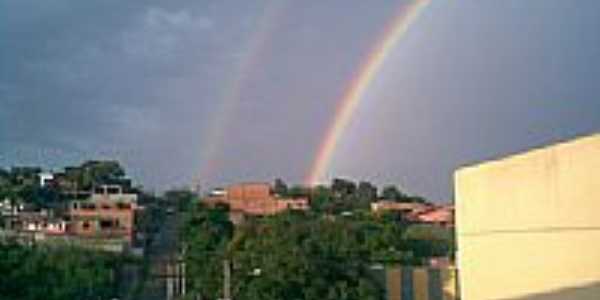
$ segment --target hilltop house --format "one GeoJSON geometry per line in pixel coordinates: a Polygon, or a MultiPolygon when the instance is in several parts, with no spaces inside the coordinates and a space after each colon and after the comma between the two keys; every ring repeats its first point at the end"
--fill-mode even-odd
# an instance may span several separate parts
{"type": "Polygon", "coordinates": [[[138,208],[137,203],[138,198],[137,194],[124,193],[121,186],[112,186],[108,185],[95,188],[92,194],[88,200],[80,201],[73,201],[69,208],[68,215],[70,219],[69,232],[74,235],[84,237],[111,238],[120,238],[130,243],[133,241],[134,231],[135,213],[138,208]]]}
{"type": "Polygon", "coordinates": [[[285,198],[275,195],[270,184],[266,183],[245,183],[232,185],[224,189],[217,189],[202,201],[209,206],[223,205],[228,207],[230,211],[230,216],[234,223],[240,223],[245,216],[265,216],[274,215],[289,210],[309,210],[309,202],[307,198],[296,198],[298,199],[285,198]]]}

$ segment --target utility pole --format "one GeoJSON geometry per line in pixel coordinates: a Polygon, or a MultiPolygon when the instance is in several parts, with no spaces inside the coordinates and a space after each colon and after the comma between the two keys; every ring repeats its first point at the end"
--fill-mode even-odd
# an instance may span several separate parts
{"type": "Polygon", "coordinates": [[[223,300],[232,300],[231,295],[231,265],[229,260],[225,259],[223,262],[224,279],[223,286],[223,300]]]}
{"type": "Polygon", "coordinates": [[[170,300],[174,299],[174,284],[172,276],[173,276],[173,272],[171,264],[171,262],[167,260],[165,263],[166,271],[166,284],[167,300],[170,300]]]}
{"type": "Polygon", "coordinates": [[[181,268],[181,276],[182,284],[181,282],[182,293],[180,293],[184,296],[185,296],[187,291],[186,288],[187,281],[186,278],[187,274],[186,273],[186,265],[185,260],[186,254],[185,254],[186,249],[185,246],[183,246],[181,251],[182,253],[180,258],[181,268]]]}

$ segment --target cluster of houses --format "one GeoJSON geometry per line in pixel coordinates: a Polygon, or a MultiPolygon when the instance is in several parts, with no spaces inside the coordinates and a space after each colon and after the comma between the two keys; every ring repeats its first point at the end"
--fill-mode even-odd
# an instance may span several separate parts
{"type": "Polygon", "coordinates": [[[383,200],[379,200],[379,201],[371,203],[371,211],[375,213],[394,212],[400,214],[404,220],[408,222],[430,224],[439,226],[449,228],[454,226],[454,205],[439,205],[430,203],[410,202],[411,203],[383,200]]]}
{"type": "MultiPolygon", "coordinates": [[[[17,238],[33,242],[62,241],[118,252],[135,249],[136,240],[136,216],[144,210],[138,203],[138,194],[132,191],[128,183],[96,186],[90,190],[81,191],[60,174],[40,173],[38,177],[40,187],[50,186],[59,187],[68,199],[63,207],[40,209],[6,199],[0,199],[0,238],[17,238]]],[[[239,224],[249,217],[260,217],[276,215],[286,211],[306,211],[310,209],[310,200],[306,197],[287,198],[277,194],[269,183],[243,183],[231,185],[223,189],[214,189],[202,202],[209,207],[227,206],[232,223],[239,224]]],[[[454,207],[447,205],[436,205],[428,203],[411,203],[382,200],[371,203],[371,211],[375,214],[390,212],[400,214],[403,220],[414,223],[433,224],[444,227],[452,227],[454,223],[454,207]]]]}
{"type": "Polygon", "coordinates": [[[211,192],[209,196],[204,199],[204,204],[213,207],[221,205],[229,207],[230,218],[234,224],[242,223],[246,216],[257,217],[275,215],[290,210],[298,210],[305,211],[309,209],[309,202],[308,198],[284,198],[274,193],[270,184],[266,183],[245,183],[232,185],[224,189],[216,189],[211,192]]]}
{"type": "MultiPolygon", "coordinates": [[[[94,188],[90,191],[79,191],[72,194],[74,198],[67,202],[61,207],[40,209],[23,203],[16,203],[10,199],[3,199],[0,203],[0,214],[2,222],[0,237],[7,239],[15,239],[22,242],[32,243],[57,241],[92,247],[115,252],[123,252],[133,248],[136,239],[135,224],[136,215],[144,208],[138,205],[138,194],[125,191],[125,187],[120,185],[102,185],[94,188]]],[[[53,184],[53,178],[43,174],[40,176],[40,185],[53,184]]]]}
{"type": "MultiPolygon", "coordinates": [[[[304,197],[296,198],[285,198],[278,195],[274,192],[272,186],[268,183],[242,183],[240,184],[235,184],[223,189],[215,189],[204,199],[203,203],[211,207],[222,205],[228,207],[230,212],[230,219],[236,224],[243,222],[246,217],[257,217],[275,215],[289,210],[302,211],[310,210],[309,199],[304,197]]],[[[371,211],[376,214],[387,212],[399,213],[407,222],[431,224],[444,227],[450,227],[454,226],[454,207],[451,205],[439,205],[428,203],[411,203],[383,200],[379,200],[371,204],[371,211]]]]}

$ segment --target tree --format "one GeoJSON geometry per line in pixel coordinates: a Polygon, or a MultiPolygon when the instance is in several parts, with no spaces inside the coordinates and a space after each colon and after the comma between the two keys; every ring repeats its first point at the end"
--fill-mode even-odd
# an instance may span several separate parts
{"type": "Polygon", "coordinates": [[[11,184],[11,176],[10,172],[2,168],[0,168],[0,201],[5,199],[3,198],[8,197],[10,196],[11,184]]]}
{"type": "Polygon", "coordinates": [[[309,188],[299,185],[295,185],[288,189],[287,196],[293,198],[302,198],[306,197],[306,198],[310,197],[311,192],[309,188]]]}
{"type": "Polygon", "coordinates": [[[288,188],[286,184],[282,179],[278,178],[277,178],[274,183],[274,193],[282,197],[286,197],[288,193],[288,188]]]}
{"type": "Polygon", "coordinates": [[[311,210],[312,210],[318,213],[327,212],[331,212],[333,208],[332,203],[333,205],[333,198],[331,190],[325,186],[318,186],[313,189],[310,199],[311,210]]]}
{"type": "Polygon", "coordinates": [[[388,185],[383,188],[382,194],[382,198],[386,200],[389,200],[403,202],[403,201],[406,197],[406,195],[399,190],[395,185],[388,185]]]}
{"type": "Polygon", "coordinates": [[[235,299],[305,299],[309,300],[318,299],[383,299],[384,282],[378,279],[370,270],[371,262],[363,244],[364,236],[359,227],[347,222],[335,222],[308,214],[289,213],[266,219],[257,220],[239,229],[242,237],[236,244],[232,257],[234,263],[233,286],[235,299]],[[257,276],[253,270],[261,269],[257,276]]]}
{"type": "Polygon", "coordinates": [[[10,182],[10,172],[0,167],[0,187],[2,187],[8,185],[10,182]]]}
{"type": "Polygon", "coordinates": [[[376,186],[371,183],[367,181],[361,181],[358,186],[358,190],[357,191],[359,196],[362,198],[373,200],[377,198],[377,196],[378,190],[376,186]]]}
{"type": "Polygon", "coordinates": [[[41,173],[41,168],[37,167],[13,167],[10,172],[11,182],[14,185],[36,185],[38,182],[38,174],[41,173]]]}
{"type": "Polygon", "coordinates": [[[358,206],[365,209],[369,209],[370,203],[376,200],[378,195],[378,190],[376,186],[369,182],[365,181],[361,181],[358,186],[357,191],[357,196],[358,206]]]}
{"type": "Polygon", "coordinates": [[[195,202],[193,201],[197,199],[197,195],[191,191],[186,189],[174,189],[165,192],[164,197],[167,200],[168,204],[173,206],[179,210],[179,211],[183,211],[185,208],[189,207],[189,204],[195,202]]]}
{"type": "Polygon", "coordinates": [[[233,225],[229,220],[227,211],[219,208],[215,209],[209,209],[201,205],[197,205],[190,211],[185,214],[183,228],[181,232],[185,247],[185,260],[188,267],[187,271],[189,276],[188,288],[194,293],[200,295],[202,299],[218,299],[222,294],[222,265],[226,253],[227,247],[233,236],[234,229],[233,225]]]}
{"type": "Polygon", "coordinates": [[[344,179],[338,178],[336,178],[332,180],[331,189],[333,193],[336,197],[343,197],[351,195],[355,193],[357,188],[355,183],[352,181],[344,179]]]}
{"type": "Polygon", "coordinates": [[[113,275],[120,264],[120,259],[114,256],[91,251],[68,247],[64,248],[26,247],[11,244],[6,245],[0,245],[0,272],[2,276],[0,283],[0,299],[48,300],[71,299],[109,299],[115,296],[114,281],[113,275]]]}
{"type": "Polygon", "coordinates": [[[125,185],[125,171],[118,161],[87,161],[78,167],[69,167],[65,169],[66,179],[70,182],[72,186],[80,190],[90,190],[95,186],[111,184],[118,184],[125,185]]]}
{"type": "MultiPolygon", "coordinates": [[[[188,286],[192,295],[201,295],[203,299],[213,299],[222,297],[222,284],[223,260],[228,259],[231,263],[233,298],[243,300],[298,299],[348,299],[384,299],[385,281],[380,279],[385,276],[371,269],[373,264],[396,265],[423,265],[430,256],[450,255],[452,241],[445,231],[433,227],[419,226],[407,228],[395,219],[359,212],[350,217],[324,218],[322,214],[311,212],[289,212],[274,216],[248,220],[234,229],[227,217],[227,210],[211,209],[199,206],[194,212],[190,213],[183,230],[187,247],[185,252],[190,282],[188,286]]],[[[327,198],[332,193],[326,186],[313,189],[312,196],[327,198]]]]}
{"type": "Polygon", "coordinates": [[[95,185],[110,184],[120,183],[125,175],[125,171],[118,161],[88,161],[83,163],[81,167],[83,171],[83,179],[86,187],[95,185]]]}
{"type": "Polygon", "coordinates": [[[449,229],[430,225],[417,224],[409,227],[405,232],[403,238],[406,241],[402,247],[409,250],[415,254],[415,258],[421,263],[426,263],[426,259],[432,257],[443,257],[441,256],[452,257],[454,246],[454,238],[453,231],[449,229]]]}

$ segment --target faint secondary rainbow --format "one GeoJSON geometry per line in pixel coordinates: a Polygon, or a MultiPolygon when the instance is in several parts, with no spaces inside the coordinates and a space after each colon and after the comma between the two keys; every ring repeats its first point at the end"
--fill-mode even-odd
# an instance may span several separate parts
{"type": "Polygon", "coordinates": [[[256,29],[250,37],[245,42],[240,55],[238,64],[235,66],[232,78],[225,87],[222,93],[222,97],[218,107],[208,127],[204,134],[204,147],[201,159],[201,169],[194,180],[196,184],[203,180],[204,184],[210,177],[214,176],[218,166],[219,154],[222,150],[224,141],[227,135],[228,125],[241,99],[243,90],[247,84],[252,72],[260,63],[264,49],[269,43],[276,29],[278,24],[287,8],[289,1],[278,1],[270,2],[265,6],[264,11],[256,25],[256,29]]]}
{"type": "Polygon", "coordinates": [[[405,34],[424,8],[429,4],[430,0],[415,0],[408,4],[401,5],[400,11],[386,27],[381,37],[365,59],[353,77],[345,91],[342,98],[337,106],[333,120],[320,144],[315,157],[305,181],[307,185],[313,186],[319,183],[329,166],[337,145],[366,92],[370,84],[376,76],[383,64],[398,42],[405,34]]]}

